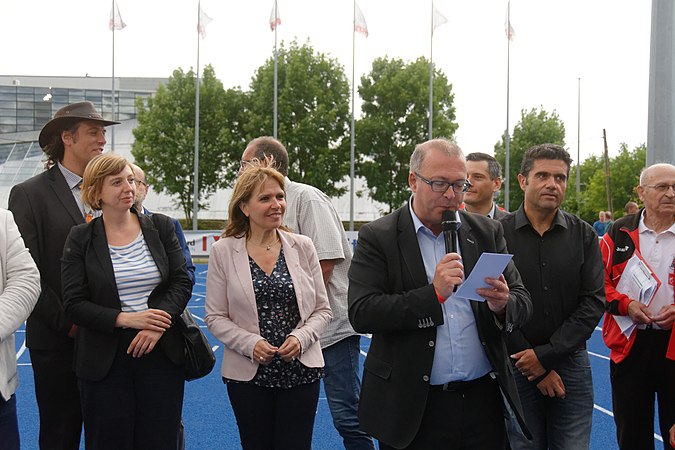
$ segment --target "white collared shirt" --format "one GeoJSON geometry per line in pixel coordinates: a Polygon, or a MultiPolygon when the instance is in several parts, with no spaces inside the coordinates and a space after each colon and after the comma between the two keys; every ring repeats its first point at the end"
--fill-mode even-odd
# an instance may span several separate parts
{"type": "Polygon", "coordinates": [[[657,233],[647,227],[644,222],[644,210],[639,223],[639,229],[640,251],[644,259],[657,277],[662,282],[649,306],[649,310],[654,314],[658,313],[662,307],[673,304],[675,296],[674,290],[675,276],[674,272],[675,258],[675,223],[669,228],[657,234],[657,233]]]}

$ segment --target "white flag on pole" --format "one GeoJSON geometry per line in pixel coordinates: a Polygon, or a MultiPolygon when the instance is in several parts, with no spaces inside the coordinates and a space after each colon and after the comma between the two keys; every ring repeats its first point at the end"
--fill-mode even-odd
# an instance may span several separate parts
{"type": "Polygon", "coordinates": [[[364,16],[358,4],[356,2],[355,4],[354,30],[354,31],[363,34],[367,39],[369,32],[368,34],[368,29],[366,21],[364,16]]]}
{"type": "Polygon", "coordinates": [[[213,19],[210,17],[202,10],[200,4],[199,6],[199,17],[197,29],[197,30],[203,40],[206,36],[206,27],[213,19]]]}
{"type": "Polygon", "coordinates": [[[515,37],[515,31],[511,25],[509,20],[507,19],[505,23],[505,31],[507,38],[509,41],[513,41],[515,37]]]}
{"type": "Polygon", "coordinates": [[[439,27],[448,22],[447,18],[441,13],[438,10],[435,6],[433,6],[432,27],[432,36],[438,26],[439,27]]]}
{"type": "Polygon", "coordinates": [[[274,31],[277,26],[281,24],[281,20],[279,14],[278,5],[276,0],[275,0],[273,6],[270,16],[269,23],[271,31],[274,31]]]}
{"type": "Polygon", "coordinates": [[[122,19],[119,10],[118,6],[116,2],[112,4],[115,5],[111,9],[109,23],[109,28],[112,32],[112,30],[121,30],[127,26],[122,19]]]}

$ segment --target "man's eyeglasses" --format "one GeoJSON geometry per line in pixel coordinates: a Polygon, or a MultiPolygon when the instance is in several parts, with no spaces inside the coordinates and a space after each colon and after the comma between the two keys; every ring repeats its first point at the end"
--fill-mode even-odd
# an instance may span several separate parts
{"type": "Polygon", "coordinates": [[[446,181],[440,180],[430,180],[423,177],[416,172],[414,172],[415,176],[425,183],[428,184],[433,192],[444,193],[451,187],[455,193],[463,193],[467,192],[471,185],[468,180],[459,181],[451,183],[446,181]]]}
{"type": "Polygon", "coordinates": [[[671,184],[661,183],[660,184],[652,185],[643,185],[643,187],[654,189],[656,191],[660,193],[665,193],[669,191],[669,189],[673,189],[674,193],[675,191],[675,184],[671,184]]]}
{"type": "Polygon", "coordinates": [[[144,181],[136,179],[134,181],[137,186],[142,186],[140,185],[147,187],[150,185],[144,181]]]}

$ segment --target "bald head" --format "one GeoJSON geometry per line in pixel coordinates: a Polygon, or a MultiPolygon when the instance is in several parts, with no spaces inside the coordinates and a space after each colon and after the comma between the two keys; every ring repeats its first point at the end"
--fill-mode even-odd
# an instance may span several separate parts
{"type": "Polygon", "coordinates": [[[654,178],[658,176],[663,173],[671,173],[675,171],[675,167],[671,164],[665,163],[660,163],[649,166],[643,169],[640,175],[640,185],[644,186],[645,185],[652,184],[654,178]]]}
{"type": "MultiPolygon", "coordinates": [[[[661,223],[663,227],[668,228],[673,222],[673,218],[675,215],[675,167],[671,164],[655,164],[644,169],[641,174],[640,179],[640,184],[637,188],[637,192],[645,208],[646,219],[652,223],[655,219],[661,223]]],[[[652,227],[653,231],[660,231],[652,227]]]]}
{"type": "Polygon", "coordinates": [[[262,161],[268,158],[273,158],[274,162],[274,166],[283,176],[288,176],[289,163],[289,159],[287,151],[283,145],[278,140],[268,136],[264,136],[253,139],[247,146],[242,156],[242,163],[257,159],[262,161]]]}

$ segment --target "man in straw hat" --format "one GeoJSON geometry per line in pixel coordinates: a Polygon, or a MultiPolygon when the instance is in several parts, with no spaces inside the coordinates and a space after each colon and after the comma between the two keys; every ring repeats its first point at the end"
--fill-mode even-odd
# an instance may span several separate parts
{"type": "Polygon", "coordinates": [[[41,449],[79,449],[82,420],[77,382],[72,366],[75,327],[65,316],[62,302],[60,261],[65,241],[71,228],[91,217],[91,210],[81,202],[80,185],[85,167],[90,160],[102,153],[105,143],[105,127],[119,122],[104,120],[91,102],[79,102],[60,108],[52,120],[45,125],[39,134],[39,143],[47,157],[45,171],[13,187],[9,197],[9,208],[13,213],[22,236],[40,272],[42,291],[35,308],[28,319],[26,329],[26,341],[33,367],[36,396],[40,414],[40,430],[39,441],[41,449]]]}

